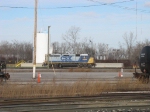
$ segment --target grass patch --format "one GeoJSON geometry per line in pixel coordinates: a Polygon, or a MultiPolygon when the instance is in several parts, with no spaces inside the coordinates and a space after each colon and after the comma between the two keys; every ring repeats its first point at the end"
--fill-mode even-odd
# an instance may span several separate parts
{"type": "Polygon", "coordinates": [[[52,97],[71,96],[83,96],[98,95],[102,94],[103,92],[107,92],[126,91],[138,91],[143,90],[147,91],[150,90],[150,88],[149,84],[141,84],[141,83],[137,81],[131,81],[131,79],[120,80],[119,79],[117,83],[113,84],[109,82],[93,81],[83,79],[79,79],[79,80],[73,83],[68,84],[62,83],[57,83],[57,80],[50,82],[49,82],[42,84],[33,84],[29,83],[24,85],[12,84],[8,84],[0,85],[0,97],[3,98],[26,98],[45,97],[52,97]]]}

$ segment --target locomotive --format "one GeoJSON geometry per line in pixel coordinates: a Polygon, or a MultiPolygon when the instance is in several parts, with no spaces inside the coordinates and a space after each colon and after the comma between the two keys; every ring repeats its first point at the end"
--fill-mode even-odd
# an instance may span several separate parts
{"type": "Polygon", "coordinates": [[[3,80],[4,78],[5,80],[5,81],[9,79],[10,77],[9,73],[6,73],[6,65],[5,61],[0,61],[0,84],[3,80]]]}
{"type": "Polygon", "coordinates": [[[49,68],[53,67],[56,68],[71,67],[80,67],[78,68],[85,67],[89,67],[87,68],[95,67],[95,61],[93,57],[91,57],[87,54],[50,54],[47,56],[46,54],[45,59],[45,63],[44,61],[43,66],[49,66],[49,68]]]}
{"type": "Polygon", "coordinates": [[[147,46],[143,47],[143,49],[141,51],[139,58],[139,66],[142,73],[137,73],[136,71],[136,67],[135,69],[135,73],[133,73],[134,77],[139,79],[139,81],[141,81],[143,83],[148,83],[149,82],[150,72],[150,46],[147,46]]]}

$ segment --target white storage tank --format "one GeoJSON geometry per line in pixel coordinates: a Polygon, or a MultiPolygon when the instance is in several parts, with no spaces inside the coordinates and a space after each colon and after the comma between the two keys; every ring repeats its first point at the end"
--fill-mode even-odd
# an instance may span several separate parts
{"type": "Polygon", "coordinates": [[[48,50],[48,33],[37,33],[37,37],[36,50],[36,63],[43,63],[45,59],[45,54],[47,54],[48,50]]]}

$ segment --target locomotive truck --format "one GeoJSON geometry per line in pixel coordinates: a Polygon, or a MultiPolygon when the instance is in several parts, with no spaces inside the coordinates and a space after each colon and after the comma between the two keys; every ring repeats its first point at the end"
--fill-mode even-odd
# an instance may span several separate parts
{"type": "Polygon", "coordinates": [[[9,73],[6,73],[6,65],[5,61],[0,61],[0,84],[3,80],[4,78],[5,81],[9,79],[10,77],[9,73]]]}
{"type": "Polygon", "coordinates": [[[139,67],[142,73],[137,73],[136,71],[136,67],[135,69],[135,73],[133,73],[134,77],[139,79],[139,81],[141,81],[143,83],[148,83],[149,82],[150,72],[150,46],[147,46],[143,47],[143,49],[141,51],[139,58],[139,67]]]}
{"type": "Polygon", "coordinates": [[[93,57],[91,57],[87,54],[50,54],[48,55],[49,56],[45,55],[45,63],[44,61],[43,66],[49,66],[49,68],[53,67],[56,68],[71,67],[81,67],[79,68],[84,67],[89,67],[87,68],[95,67],[95,61],[93,57]]]}

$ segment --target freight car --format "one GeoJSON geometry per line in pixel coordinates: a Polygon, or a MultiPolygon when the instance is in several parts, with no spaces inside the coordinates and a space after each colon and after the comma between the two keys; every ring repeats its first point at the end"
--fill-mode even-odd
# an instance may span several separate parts
{"type": "Polygon", "coordinates": [[[0,84],[3,80],[4,78],[5,81],[9,79],[10,77],[9,73],[6,73],[6,65],[5,61],[0,61],[0,84]]]}
{"type": "Polygon", "coordinates": [[[81,67],[79,68],[84,67],[89,67],[87,68],[95,67],[95,61],[93,57],[91,57],[87,54],[49,54],[49,58],[46,54],[45,59],[45,63],[44,61],[43,66],[49,66],[49,68],[53,67],[55,68],[70,67],[81,67]],[[47,61],[48,60],[50,61],[47,61]]]}
{"type": "Polygon", "coordinates": [[[139,79],[139,81],[141,81],[143,83],[148,83],[149,82],[150,72],[150,46],[147,46],[143,47],[143,49],[141,51],[139,58],[139,64],[140,70],[143,72],[141,73],[137,73],[136,71],[136,67],[135,69],[135,73],[133,73],[134,77],[139,79]]]}

